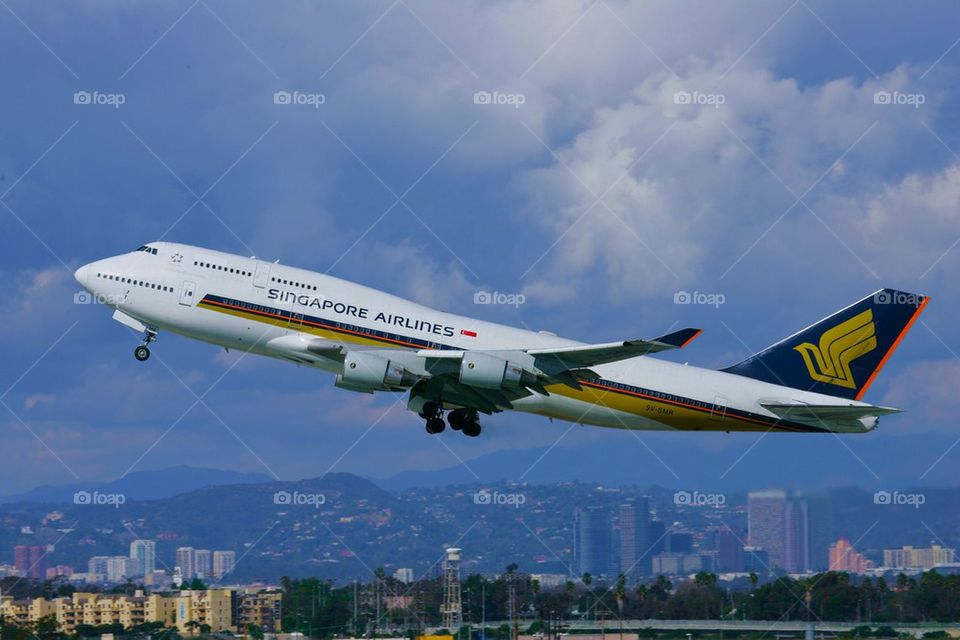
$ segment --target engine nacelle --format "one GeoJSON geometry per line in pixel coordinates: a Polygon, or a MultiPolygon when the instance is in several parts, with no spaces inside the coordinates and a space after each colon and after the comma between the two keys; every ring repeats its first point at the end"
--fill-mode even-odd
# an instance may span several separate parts
{"type": "Polygon", "coordinates": [[[459,380],[463,383],[470,386],[489,389],[500,389],[506,387],[519,387],[523,376],[523,368],[516,364],[495,356],[485,353],[467,351],[462,358],[459,380]]]}
{"type": "Polygon", "coordinates": [[[353,351],[347,351],[344,361],[342,373],[337,376],[336,386],[356,391],[362,391],[371,392],[377,390],[388,390],[410,386],[416,382],[417,378],[407,372],[403,366],[373,353],[353,351]]]}

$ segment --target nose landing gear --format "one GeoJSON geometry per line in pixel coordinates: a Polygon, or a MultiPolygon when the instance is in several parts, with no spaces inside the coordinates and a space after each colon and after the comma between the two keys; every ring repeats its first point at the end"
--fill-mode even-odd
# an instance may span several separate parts
{"type": "Polygon", "coordinates": [[[135,348],[134,353],[135,359],[141,362],[146,361],[150,355],[149,344],[157,340],[157,331],[150,329],[146,329],[143,340],[140,345],[135,348]]]}

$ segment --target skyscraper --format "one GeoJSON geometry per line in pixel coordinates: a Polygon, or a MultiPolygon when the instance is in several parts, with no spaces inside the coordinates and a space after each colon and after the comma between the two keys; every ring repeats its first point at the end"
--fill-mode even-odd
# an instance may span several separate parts
{"type": "Polygon", "coordinates": [[[131,572],[131,576],[141,577],[145,576],[153,572],[156,568],[156,557],[155,542],[151,540],[135,540],[130,544],[131,572]]]}
{"type": "Polygon", "coordinates": [[[236,560],[236,556],[234,551],[219,550],[213,552],[213,575],[216,580],[219,580],[234,570],[236,560]]]}
{"type": "Polygon", "coordinates": [[[647,497],[638,497],[621,504],[619,511],[619,532],[620,572],[632,580],[642,576],[650,575],[652,566],[651,534],[649,506],[649,501],[647,497]]]}
{"type": "Polygon", "coordinates": [[[197,575],[202,578],[209,578],[212,574],[212,555],[210,550],[202,549],[196,549],[194,552],[194,570],[197,575]]]}
{"type": "Polygon", "coordinates": [[[752,547],[760,547],[765,551],[771,568],[784,568],[786,564],[786,493],[781,490],[767,490],[763,491],[750,492],[748,496],[748,532],[749,542],[752,547]]]}
{"type": "Polygon", "coordinates": [[[785,558],[783,568],[792,573],[801,573],[810,570],[810,563],[808,543],[809,537],[809,526],[807,504],[803,498],[796,497],[787,499],[784,512],[785,522],[784,554],[785,558]]]}
{"type": "Polygon", "coordinates": [[[728,527],[724,526],[717,530],[715,535],[716,563],[716,569],[721,572],[739,572],[743,570],[744,564],[744,559],[743,544],[739,533],[730,530],[728,527]]]}
{"type": "Polygon", "coordinates": [[[610,566],[612,558],[611,549],[611,535],[609,514],[605,508],[598,506],[592,506],[576,510],[575,519],[574,534],[575,566],[580,575],[588,573],[595,577],[611,575],[610,566]]]}
{"type": "Polygon", "coordinates": [[[44,580],[46,576],[46,548],[42,546],[35,546],[17,545],[14,550],[15,569],[23,576],[35,580],[44,580]]]}
{"type": "Polygon", "coordinates": [[[806,497],[807,506],[808,534],[808,553],[810,564],[809,568],[813,571],[822,571],[828,568],[829,549],[833,540],[835,540],[833,521],[833,510],[830,498],[826,495],[815,495],[806,497]]]}
{"type": "Polygon", "coordinates": [[[192,580],[196,574],[194,552],[194,547],[181,547],[176,549],[176,567],[179,567],[182,578],[187,581],[192,580]]]}

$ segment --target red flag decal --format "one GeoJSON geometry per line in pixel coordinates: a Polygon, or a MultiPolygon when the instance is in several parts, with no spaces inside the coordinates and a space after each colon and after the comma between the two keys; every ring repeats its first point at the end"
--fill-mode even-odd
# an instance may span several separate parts
{"type": "Polygon", "coordinates": [[[460,333],[463,336],[473,337],[473,338],[477,337],[477,332],[469,330],[463,329],[462,329],[460,333]]]}

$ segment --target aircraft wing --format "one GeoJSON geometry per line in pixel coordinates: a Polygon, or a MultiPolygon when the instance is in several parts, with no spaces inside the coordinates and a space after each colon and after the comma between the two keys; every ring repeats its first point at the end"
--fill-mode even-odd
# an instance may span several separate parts
{"type": "Polygon", "coordinates": [[[571,370],[581,369],[658,352],[684,347],[701,333],[701,329],[688,328],[649,340],[635,340],[569,347],[534,349],[526,350],[527,353],[537,358],[550,359],[571,370]]]}
{"type": "Polygon", "coordinates": [[[590,345],[512,350],[421,350],[416,354],[424,359],[427,369],[433,377],[489,395],[488,390],[495,390],[499,393],[521,397],[533,391],[549,396],[545,386],[552,384],[563,384],[576,389],[581,389],[580,381],[598,377],[590,367],[685,346],[700,333],[700,329],[685,329],[650,340],[632,340],[590,345]]]}
{"type": "Polygon", "coordinates": [[[293,361],[308,364],[333,361],[343,363],[344,373],[338,376],[337,386],[358,391],[393,390],[409,389],[414,386],[430,388],[430,395],[490,413],[511,407],[512,401],[536,392],[549,396],[546,386],[560,383],[580,390],[580,381],[597,377],[590,367],[685,346],[700,333],[700,329],[685,329],[649,340],[631,340],[608,343],[547,348],[500,350],[418,350],[352,345],[300,334],[293,334],[269,340],[268,346],[293,361]]]}

